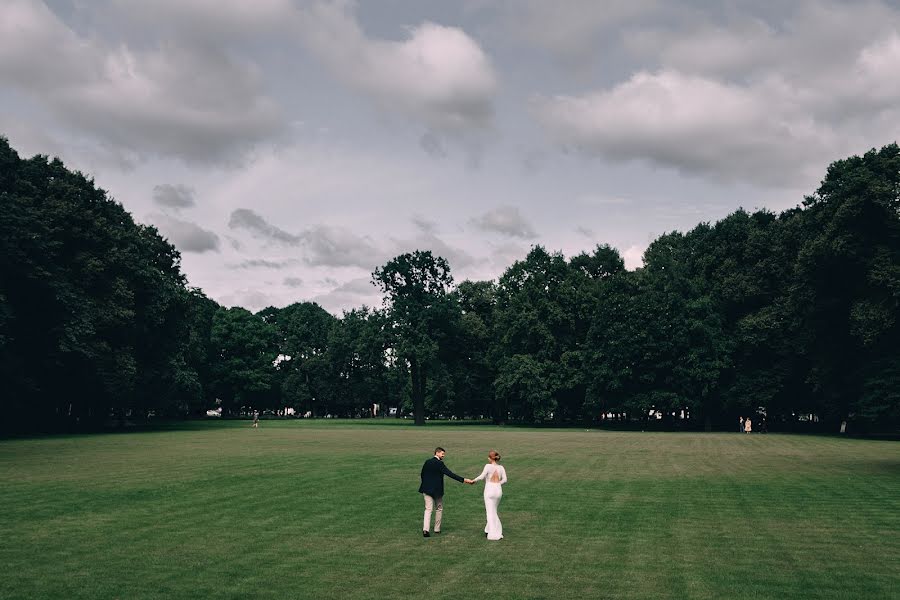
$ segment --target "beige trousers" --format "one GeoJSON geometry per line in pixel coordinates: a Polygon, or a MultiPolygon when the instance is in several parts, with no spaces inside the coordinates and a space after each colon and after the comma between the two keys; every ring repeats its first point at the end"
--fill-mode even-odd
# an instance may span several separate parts
{"type": "Polygon", "coordinates": [[[423,493],[425,505],[423,531],[430,531],[430,525],[432,513],[433,511],[435,516],[434,521],[434,532],[441,532],[442,514],[443,506],[442,501],[442,497],[433,498],[433,497],[423,493]]]}

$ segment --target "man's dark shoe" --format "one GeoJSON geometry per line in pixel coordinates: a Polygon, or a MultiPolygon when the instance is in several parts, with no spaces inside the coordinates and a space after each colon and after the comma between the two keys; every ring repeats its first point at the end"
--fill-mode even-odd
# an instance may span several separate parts
{"type": "Polygon", "coordinates": [[[430,533],[428,531],[424,531],[423,529],[423,537],[430,537],[430,533]]]}

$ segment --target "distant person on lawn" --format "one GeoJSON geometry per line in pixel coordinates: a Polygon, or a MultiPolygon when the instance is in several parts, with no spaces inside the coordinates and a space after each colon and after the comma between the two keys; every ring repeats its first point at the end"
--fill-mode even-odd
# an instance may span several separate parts
{"type": "Polygon", "coordinates": [[[259,414],[258,410],[254,410],[253,415],[253,422],[252,427],[254,428],[258,428],[259,424],[259,414]]]}
{"type": "Polygon", "coordinates": [[[745,433],[751,433],[752,431],[752,423],[750,417],[747,417],[744,422],[744,429],[745,433]]]}
{"type": "Polygon", "coordinates": [[[432,512],[434,512],[434,533],[438,535],[441,531],[444,488],[444,475],[463,483],[472,484],[472,480],[464,478],[452,472],[443,462],[446,451],[442,447],[437,447],[434,452],[434,456],[424,462],[421,472],[421,483],[418,491],[423,494],[425,505],[423,528],[423,537],[430,537],[431,521],[432,512]]]}

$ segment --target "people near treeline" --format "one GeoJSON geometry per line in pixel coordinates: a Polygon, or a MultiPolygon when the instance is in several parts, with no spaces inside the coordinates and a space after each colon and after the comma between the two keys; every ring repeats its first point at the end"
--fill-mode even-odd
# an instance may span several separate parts
{"type": "Polygon", "coordinates": [[[253,415],[253,420],[252,427],[254,428],[258,428],[259,424],[259,412],[258,410],[254,410],[253,415]]]}
{"type": "Polygon", "coordinates": [[[900,220],[895,198],[900,181],[900,148],[896,143],[830,165],[821,186],[798,207],[780,213],[738,210],[717,222],[666,234],[649,243],[641,270],[628,270],[619,251],[601,240],[593,251],[571,256],[537,245],[494,280],[454,282],[448,261],[424,248],[396,257],[372,273],[383,293],[383,308],[360,307],[337,316],[311,300],[253,311],[238,306],[226,307],[186,284],[179,251],[153,228],[142,225],[91,179],[44,155],[21,159],[0,132],[0,407],[0,431],[101,425],[114,414],[201,416],[214,405],[222,416],[239,416],[249,400],[263,412],[291,406],[304,415],[360,416],[374,403],[409,414],[422,426],[429,417],[492,419],[495,423],[596,422],[604,414],[620,414],[627,420],[647,419],[646,408],[682,416],[684,428],[727,428],[735,405],[744,411],[755,388],[791,390],[777,398],[761,395],[740,430],[761,432],[764,419],[787,424],[802,414],[817,413],[814,422],[837,433],[844,419],[848,428],[894,431],[900,426],[900,399],[892,387],[900,357],[900,319],[833,319],[834,306],[872,306],[893,316],[900,306],[900,220]],[[836,286],[819,275],[837,262],[848,267],[840,275],[855,285],[836,286]],[[647,398],[657,398],[664,406],[645,407],[647,398]],[[683,357],[691,355],[691,368],[684,368],[683,357]]]}
{"type": "Polygon", "coordinates": [[[743,433],[744,431],[744,418],[745,417],[741,416],[739,418],[739,432],[743,433]]]}

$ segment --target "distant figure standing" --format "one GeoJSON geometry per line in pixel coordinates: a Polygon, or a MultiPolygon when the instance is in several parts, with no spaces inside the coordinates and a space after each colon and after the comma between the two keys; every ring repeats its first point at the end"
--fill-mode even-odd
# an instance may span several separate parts
{"type": "Polygon", "coordinates": [[[423,528],[423,537],[430,537],[430,528],[432,512],[434,512],[434,533],[438,535],[441,531],[444,488],[444,475],[463,483],[472,484],[472,480],[464,478],[452,472],[443,462],[445,451],[442,447],[437,447],[434,452],[434,456],[423,464],[421,472],[421,483],[418,491],[423,494],[425,505],[423,528]]]}
{"type": "Polygon", "coordinates": [[[253,422],[252,427],[254,428],[258,428],[259,422],[259,414],[258,410],[254,410],[253,417],[253,422]]]}
{"type": "Polygon", "coordinates": [[[750,417],[749,417],[745,419],[744,424],[744,432],[747,433],[751,433],[752,431],[752,423],[750,417]]]}
{"type": "Polygon", "coordinates": [[[744,427],[745,427],[744,421],[744,417],[740,415],[739,420],[739,432],[743,432],[745,431],[744,427]]]}

